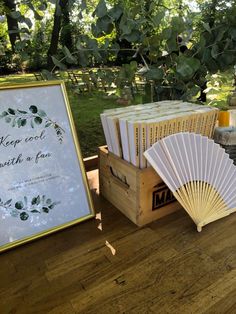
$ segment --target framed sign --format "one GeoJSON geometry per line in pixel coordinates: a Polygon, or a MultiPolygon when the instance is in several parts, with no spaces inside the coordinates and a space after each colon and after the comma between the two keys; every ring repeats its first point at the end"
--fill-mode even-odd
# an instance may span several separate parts
{"type": "Polygon", "coordinates": [[[64,83],[60,81],[4,87],[0,89],[0,217],[0,251],[2,251],[77,223],[94,216],[93,206],[74,125],[64,83]]]}

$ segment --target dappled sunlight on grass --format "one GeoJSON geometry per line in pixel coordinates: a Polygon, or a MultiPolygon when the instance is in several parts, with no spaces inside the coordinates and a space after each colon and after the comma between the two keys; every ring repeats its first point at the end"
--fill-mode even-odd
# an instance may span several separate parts
{"type": "Polygon", "coordinates": [[[233,69],[223,73],[219,73],[209,76],[209,80],[207,86],[207,102],[212,105],[218,106],[219,107],[223,107],[227,105],[227,101],[228,97],[234,88],[233,83],[233,78],[234,74],[233,69]]]}
{"type": "Polygon", "coordinates": [[[0,77],[0,86],[3,85],[14,84],[18,84],[28,82],[36,81],[36,80],[33,74],[13,74],[15,75],[1,76],[0,77]]]}

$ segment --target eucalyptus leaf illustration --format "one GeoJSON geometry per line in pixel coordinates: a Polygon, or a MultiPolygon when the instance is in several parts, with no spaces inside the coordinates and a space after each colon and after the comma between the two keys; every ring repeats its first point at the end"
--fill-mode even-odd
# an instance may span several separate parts
{"type": "Polygon", "coordinates": [[[29,214],[25,212],[21,212],[23,213],[20,213],[20,219],[23,220],[23,221],[28,219],[29,218],[29,214]]]}
{"type": "Polygon", "coordinates": [[[32,199],[28,201],[27,195],[23,197],[23,201],[19,200],[15,202],[14,202],[10,199],[4,202],[0,197],[0,210],[1,208],[4,210],[9,212],[12,217],[18,217],[20,220],[25,221],[33,214],[40,214],[44,213],[48,214],[56,205],[60,204],[60,201],[57,201],[53,202],[51,198],[47,198],[45,195],[39,196],[41,195],[37,195],[32,198],[32,199]]]}
{"type": "Polygon", "coordinates": [[[15,115],[15,110],[10,108],[8,110],[9,114],[14,115],[15,115]]]}
{"type": "Polygon", "coordinates": [[[29,107],[29,109],[33,114],[34,112],[34,114],[38,112],[38,108],[35,106],[33,105],[29,107]]]}
{"type": "Polygon", "coordinates": [[[6,123],[10,123],[11,122],[11,118],[7,116],[5,118],[6,123]]]}
{"type": "Polygon", "coordinates": [[[24,206],[23,202],[19,201],[21,202],[16,202],[15,204],[15,208],[19,210],[21,210],[25,207],[24,206]]]}
{"type": "Polygon", "coordinates": [[[32,128],[39,127],[37,126],[42,126],[45,128],[51,127],[54,129],[58,139],[61,144],[63,141],[63,136],[65,132],[65,131],[59,124],[52,120],[48,117],[45,111],[39,108],[35,105],[29,105],[29,107],[28,111],[18,109],[10,108],[4,111],[0,114],[0,119],[4,119],[6,123],[10,124],[11,123],[12,128],[16,127],[20,128],[26,126],[28,122],[32,128]]]}

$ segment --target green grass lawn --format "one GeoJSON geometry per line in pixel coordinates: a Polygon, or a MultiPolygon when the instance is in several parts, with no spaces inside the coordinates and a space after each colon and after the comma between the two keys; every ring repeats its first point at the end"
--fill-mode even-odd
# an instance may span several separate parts
{"type": "MultiPolygon", "coordinates": [[[[105,140],[100,119],[100,114],[103,110],[111,108],[122,107],[116,101],[116,97],[113,95],[109,96],[103,92],[95,91],[89,93],[87,92],[76,94],[71,87],[67,84],[67,90],[79,140],[83,157],[87,157],[96,154],[98,146],[105,145],[105,140]]],[[[227,97],[232,89],[233,71],[229,71],[222,74],[212,76],[208,86],[210,89],[207,95],[208,103],[215,104],[226,103],[227,97]]],[[[35,81],[34,74],[25,74],[23,75],[11,75],[4,77],[0,77],[0,86],[3,86],[7,84],[25,83],[35,81]]],[[[138,95],[132,103],[142,103],[142,98],[138,95]]]]}
{"type": "Polygon", "coordinates": [[[100,119],[100,113],[107,109],[119,107],[122,105],[117,104],[115,96],[108,96],[102,92],[95,92],[84,94],[75,95],[69,88],[68,90],[69,98],[72,110],[77,131],[83,155],[85,157],[97,154],[97,148],[102,145],[105,145],[105,140],[100,119]]]}

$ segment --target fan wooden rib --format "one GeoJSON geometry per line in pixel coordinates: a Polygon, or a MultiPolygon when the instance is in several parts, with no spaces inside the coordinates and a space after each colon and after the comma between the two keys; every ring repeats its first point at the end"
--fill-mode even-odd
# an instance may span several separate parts
{"type": "Polygon", "coordinates": [[[146,158],[170,189],[174,195],[196,224],[199,233],[204,225],[228,215],[236,210],[236,168],[233,164],[233,162],[221,147],[212,140],[198,134],[190,133],[178,133],[167,137],[161,140],[156,143],[144,153],[146,158]]]}

